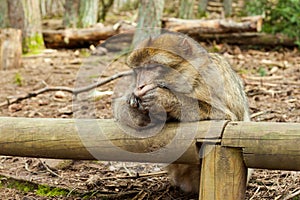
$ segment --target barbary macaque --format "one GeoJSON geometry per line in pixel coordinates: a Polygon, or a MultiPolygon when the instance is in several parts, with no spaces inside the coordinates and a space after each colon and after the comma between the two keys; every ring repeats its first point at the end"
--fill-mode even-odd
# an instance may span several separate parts
{"type": "MultiPolygon", "coordinates": [[[[129,56],[127,62],[134,72],[132,85],[124,97],[116,103],[114,110],[115,117],[120,123],[137,130],[154,126],[159,123],[167,121],[176,121],[189,122],[203,120],[221,120],[248,121],[249,119],[247,99],[243,89],[243,84],[237,75],[226,60],[218,54],[213,53],[209,53],[195,41],[187,36],[177,33],[164,33],[156,37],[147,39],[137,46],[129,56]]],[[[199,188],[200,165],[172,164],[168,166],[169,173],[172,183],[187,192],[198,192],[199,188]]]]}

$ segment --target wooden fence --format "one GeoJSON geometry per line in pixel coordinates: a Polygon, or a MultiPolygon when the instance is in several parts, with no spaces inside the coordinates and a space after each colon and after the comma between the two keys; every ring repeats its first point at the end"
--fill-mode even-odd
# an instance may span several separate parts
{"type": "Polygon", "coordinates": [[[167,123],[158,134],[150,137],[136,137],[130,134],[126,134],[122,128],[114,120],[76,119],[17,118],[0,117],[0,155],[36,157],[70,159],[132,161],[139,162],[168,163],[172,161],[179,163],[197,164],[200,156],[202,160],[201,164],[200,189],[199,199],[220,199],[224,200],[239,199],[244,199],[246,184],[247,168],[256,168],[290,170],[300,170],[300,123],[245,122],[211,121],[205,121],[190,123],[167,123]]]}

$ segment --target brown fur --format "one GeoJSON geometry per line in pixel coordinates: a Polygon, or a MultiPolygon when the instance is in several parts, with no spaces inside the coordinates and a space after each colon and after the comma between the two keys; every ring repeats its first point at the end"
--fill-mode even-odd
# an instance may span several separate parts
{"type": "MultiPolygon", "coordinates": [[[[239,78],[225,59],[217,54],[207,53],[200,45],[190,38],[181,34],[165,33],[156,38],[143,41],[128,57],[128,65],[136,71],[132,86],[123,100],[118,101],[115,107],[115,116],[120,122],[136,129],[147,126],[154,126],[158,121],[168,120],[191,121],[220,119],[237,120],[249,120],[248,107],[247,102],[242,83],[239,78]]],[[[200,169],[199,165],[194,166],[173,164],[168,167],[172,182],[183,190],[188,192],[192,191],[197,192],[199,185],[199,175],[200,169]]]]}

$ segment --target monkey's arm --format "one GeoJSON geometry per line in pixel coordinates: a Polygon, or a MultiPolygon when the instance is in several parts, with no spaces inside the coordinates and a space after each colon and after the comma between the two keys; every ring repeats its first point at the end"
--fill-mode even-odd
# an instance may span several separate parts
{"type": "Polygon", "coordinates": [[[146,110],[150,110],[154,115],[160,116],[159,113],[164,112],[167,114],[168,119],[178,120],[183,121],[198,121],[207,117],[206,111],[200,110],[198,100],[185,96],[185,95],[173,92],[166,88],[158,87],[148,92],[143,96],[142,95],[140,104],[142,108],[146,110]]]}

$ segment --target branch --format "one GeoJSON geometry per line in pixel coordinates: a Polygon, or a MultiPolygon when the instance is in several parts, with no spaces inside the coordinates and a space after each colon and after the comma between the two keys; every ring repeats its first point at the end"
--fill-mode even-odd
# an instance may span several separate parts
{"type": "Polygon", "coordinates": [[[283,200],[288,200],[293,198],[294,197],[295,197],[300,194],[300,188],[298,188],[298,191],[294,192],[293,193],[286,196],[283,200]]]}
{"type": "Polygon", "coordinates": [[[113,75],[100,81],[84,87],[74,89],[74,88],[67,87],[61,86],[47,86],[41,89],[34,91],[28,93],[28,94],[21,96],[14,98],[16,99],[11,100],[8,98],[6,99],[8,100],[1,103],[0,102],[0,107],[7,106],[21,101],[29,98],[37,96],[37,95],[45,93],[45,92],[62,91],[66,92],[71,93],[74,95],[79,95],[77,94],[82,93],[93,89],[110,82],[118,78],[132,74],[132,71],[130,70],[127,71],[121,72],[113,75]]]}

